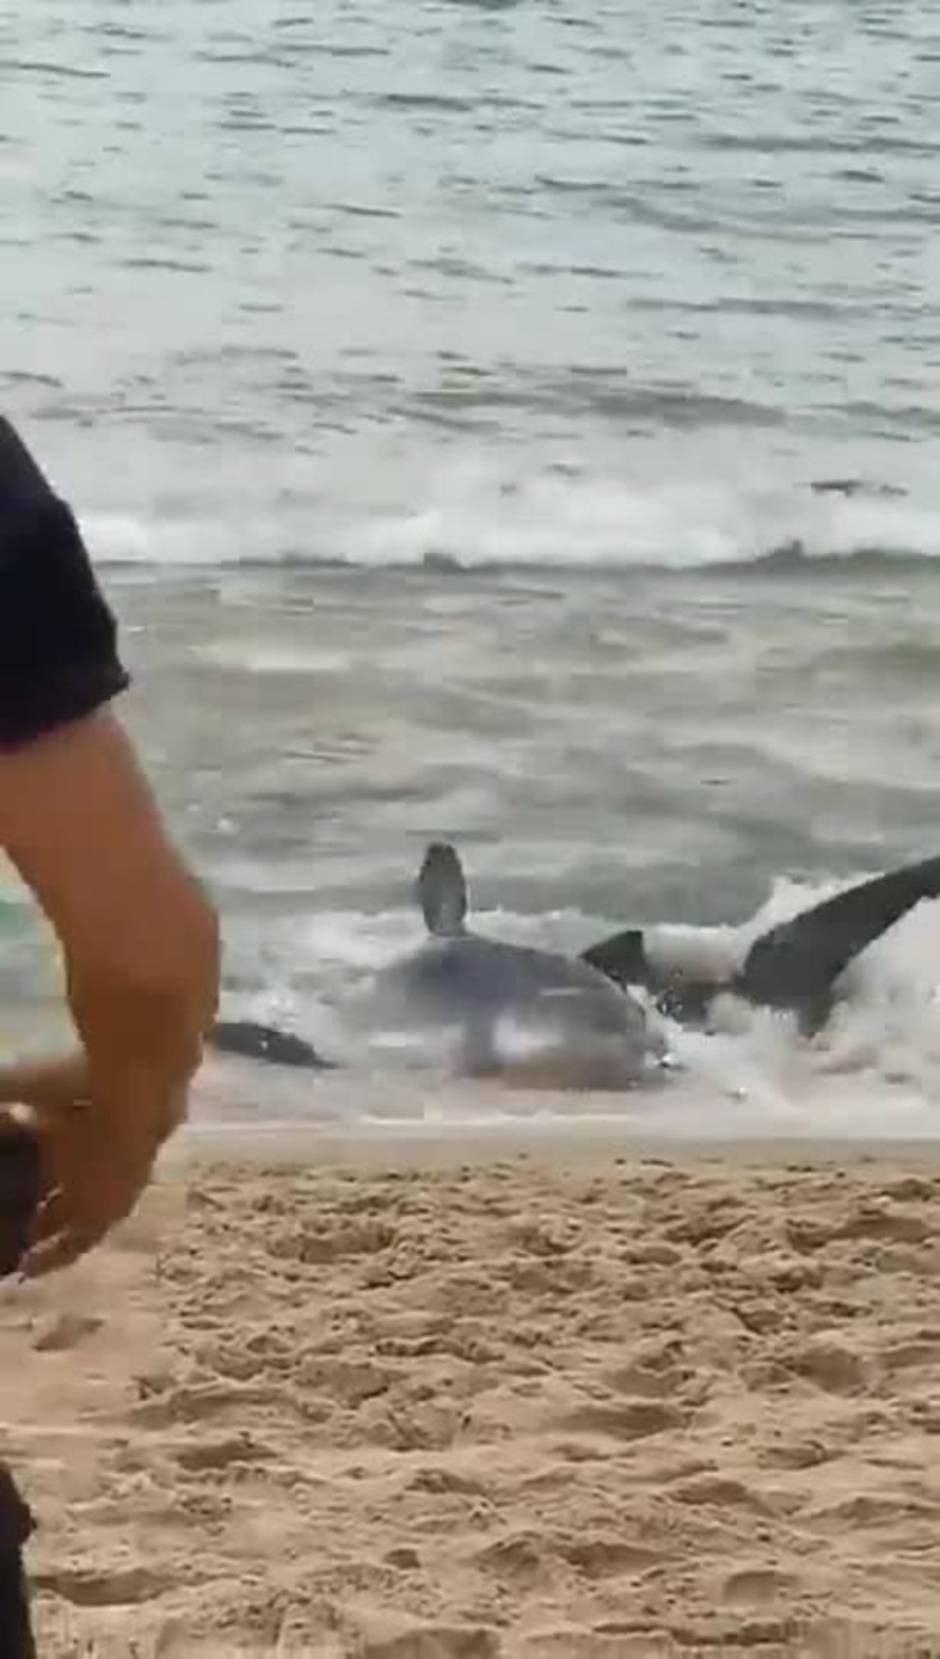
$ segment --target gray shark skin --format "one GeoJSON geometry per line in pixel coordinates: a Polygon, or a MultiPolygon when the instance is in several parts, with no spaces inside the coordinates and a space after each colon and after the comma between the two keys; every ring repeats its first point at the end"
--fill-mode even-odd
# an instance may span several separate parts
{"type": "Polygon", "coordinates": [[[561,954],[486,938],[467,928],[468,892],[459,856],[450,844],[435,843],[428,847],[417,881],[417,896],[430,937],[415,951],[376,976],[370,1000],[370,1020],[389,1029],[416,1031],[453,1030],[457,1036],[457,1070],[475,1077],[499,1076],[534,1085],[618,1089],[638,1083],[654,1045],[641,1006],[590,964],[561,954]]]}

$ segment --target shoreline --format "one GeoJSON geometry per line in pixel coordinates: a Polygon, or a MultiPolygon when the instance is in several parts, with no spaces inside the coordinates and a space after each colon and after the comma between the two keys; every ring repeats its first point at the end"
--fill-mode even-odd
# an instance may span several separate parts
{"type": "Polygon", "coordinates": [[[862,1137],[855,1139],[796,1136],[723,1136],[688,1138],[684,1136],[617,1134],[610,1129],[575,1122],[570,1126],[509,1126],[499,1129],[429,1127],[417,1132],[411,1126],[398,1129],[382,1124],[345,1133],[315,1127],[279,1126],[186,1125],[163,1151],[161,1167],[174,1174],[192,1165],[260,1165],[288,1169],[300,1166],[323,1170],[334,1167],[375,1170],[399,1166],[445,1170],[467,1164],[486,1165],[507,1161],[528,1161],[535,1165],[625,1165],[658,1161],[674,1166],[705,1164],[780,1167],[792,1163],[808,1167],[915,1164],[921,1166],[940,1165],[940,1138],[862,1137]]]}

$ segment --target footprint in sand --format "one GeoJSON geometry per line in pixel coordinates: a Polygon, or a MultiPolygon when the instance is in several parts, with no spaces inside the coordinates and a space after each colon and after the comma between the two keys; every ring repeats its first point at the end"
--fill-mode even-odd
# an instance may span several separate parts
{"type": "Polygon", "coordinates": [[[32,1579],[36,1590],[50,1592],[75,1607],[103,1608],[140,1604],[157,1598],[178,1585],[178,1572],[161,1573],[142,1566],[106,1570],[61,1570],[35,1574],[32,1579]]]}
{"type": "Polygon", "coordinates": [[[98,1317],[65,1312],[53,1315],[42,1323],[33,1341],[33,1348],[41,1352],[59,1352],[72,1350],[102,1327],[104,1320],[98,1317]]]}
{"type": "Polygon", "coordinates": [[[722,1585],[722,1595],[724,1600],[734,1605],[758,1605],[784,1598],[791,1599],[799,1592],[799,1582],[793,1575],[779,1571],[775,1567],[741,1569],[729,1575],[722,1585]]]}
{"type": "Polygon", "coordinates": [[[560,1418],[555,1426],[568,1432],[602,1436],[622,1441],[630,1441],[682,1426],[685,1420],[683,1412],[670,1403],[642,1398],[602,1404],[586,1404],[560,1418]]]}
{"type": "Polygon", "coordinates": [[[399,1627],[385,1632],[375,1629],[361,1633],[354,1649],[357,1659],[500,1659],[500,1643],[496,1632],[482,1627],[467,1627],[430,1623],[403,1629],[399,1627]]]}
{"type": "Polygon", "coordinates": [[[868,1380],[868,1369],[864,1358],[833,1336],[819,1334],[801,1347],[783,1356],[784,1362],[793,1372],[826,1392],[841,1395],[852,1395],[865,1391],[868,1380]]]}

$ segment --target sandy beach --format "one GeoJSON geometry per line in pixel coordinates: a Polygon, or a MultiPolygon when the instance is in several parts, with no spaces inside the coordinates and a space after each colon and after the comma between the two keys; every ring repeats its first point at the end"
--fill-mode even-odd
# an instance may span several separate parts
{"type": "Polygon", "coordinates": [[[940,1158],[921,1150],[875,1157],[729,1152],[626,1158],[621,1151],[464,1153],[452,1145],[443,1156],[365,1154],[306,1166],[174,1159],[123,1232],[91,1259],[46,1285],[4,1288],[0,1305],[2,1410],[9,1452],[41,1522],[30,1552],[42,1659],[233,1659],[240,1654],[349,1659],[614,1659],[651,1654],[940,1655],[940,1312],[940,1158]]]}

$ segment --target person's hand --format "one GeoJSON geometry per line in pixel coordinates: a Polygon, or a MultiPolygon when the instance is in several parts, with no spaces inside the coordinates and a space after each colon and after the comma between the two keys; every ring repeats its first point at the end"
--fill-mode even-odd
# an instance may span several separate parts
{"type": "Polygon", "coordinates": [[[26,1237],[26,1250],[18,1269],[27,1277],[36,1277],[66,1266],[96,1245],[117,1224],[131,1213],[151,1176],[159,1148],[185,1113],[185,1091],[168,1098],[165,1088],[136,1088],[119,1111],[105,1109],[84,1087],[82,1069],[67,1064],[34,1073],[19,1091],[19,1106],[0,1119],[0,1151],[5,1133],[22,1135],[24,1122],[37,1139],[39,1154],[39,1201],[26,1237]]]}
{"type": "Polygon", "coordinates": [[[90,1248],[129,1213],[150,1176],[158,1149],[182,1115],[189,1086],[200,1063],[204,1038],[216,1016],[220,977],[220,941],[217,914],[169,835],[127,735],[113,716],[101,710],[0,755],[0,845],[42,908],[61,948],[65,995],[78,1048],[70,1059],[0,1064],[0,1105],[31,1107],[39,1146],[41,1200],[25,1262],[26,1273],[37,1274],[65,1265],[90,1248]]]}
{"type": "Polygon", "coordinates": [[[156,1157],[165,1138],[164,1125],[142,1124],[136,1113],[123,1114],[119,1121],[101,1120],[92,1101],[61,1110],[45,1107],[36,1113],[40,1150],[42,1194],[21,1270],[26,1277],[36,1277],[68,1265],[100,1242],[111,1229],[130,1214],[150,1180],[156,1157]]]}

